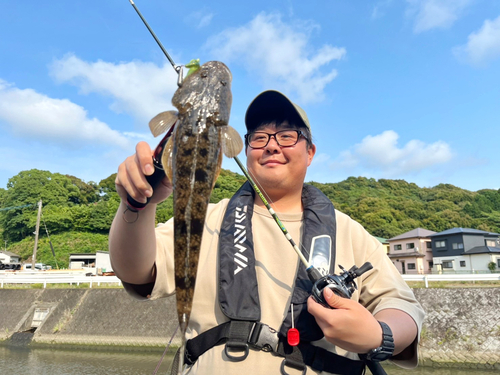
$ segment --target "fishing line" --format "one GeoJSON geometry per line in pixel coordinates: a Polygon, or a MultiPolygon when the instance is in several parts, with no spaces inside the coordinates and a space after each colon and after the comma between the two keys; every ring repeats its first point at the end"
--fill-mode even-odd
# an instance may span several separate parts
{"type": "Polygon", "coordinates": [[[172,341],[176,334],[180,325],[181,324],[178,324],[175,330],[162,355],[155,369],[152,374],[152,375],[156,375],[166,354],[172,342],[172,341]]]}

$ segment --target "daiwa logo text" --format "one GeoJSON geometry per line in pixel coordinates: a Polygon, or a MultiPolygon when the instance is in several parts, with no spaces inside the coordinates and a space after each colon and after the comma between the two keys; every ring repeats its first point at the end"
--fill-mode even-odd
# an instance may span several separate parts
{"type": "Polygon", "coordinates": [[[248,258],[242,254],[246,251],[244,244],[246,240],[246,228],[245,224],[247,209],[246,204],[243,208],[239,207],[236,207],[235,216],[235,223],[234,242],[236,250],[234,255],[234,259],[235,265],[234,275],[238,274],[242,269],[248,267],[248,258]]]}

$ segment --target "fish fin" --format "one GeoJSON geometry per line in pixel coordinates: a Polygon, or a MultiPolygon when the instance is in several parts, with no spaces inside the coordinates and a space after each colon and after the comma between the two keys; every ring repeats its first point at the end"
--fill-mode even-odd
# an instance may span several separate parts
{"type": "Polygon", "coordinates": [[[222,149],[224,153],[227,157],[232,158],[238,155],[242,151],[243,147],[243,142],[241,137],[237,131],[232,127],[228,125],[221,129],[222,149]]]}
{"type": "Polygon", "coordinates": [[[173,140],[174,136],[171,136],[168,140],[165,146],[165,148],[162,154],[162,157],[161,162],[166,175],[169,178],[170,182],[173,182],[173,140]]]}
{"type": "Polygon", "coordinates": [[[150,130],[154,137],[156,137],[161,134],[167,131],[174,125],[178,118],[178,113],[175,111],[166,111],[160,113],[150,120],[149,125],[150,130]]]}

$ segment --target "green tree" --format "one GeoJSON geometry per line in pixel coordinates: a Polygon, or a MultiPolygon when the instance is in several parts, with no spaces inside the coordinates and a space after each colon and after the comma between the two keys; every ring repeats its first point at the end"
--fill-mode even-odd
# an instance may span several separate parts
{"type": "Polygon", "coordinates": [[[95,182],[91,182],[87,183],[80,179],[74,176],[66,175],[71,182],[78,190],[78,194],[73,196],[69,198],[74,204],[83,204],[94,203],[100,200],[99,192],[100,194],[100,187],[95,182]]]}
{"type": "Polygon", "coordinates": [[[496,269],[496,263],[494,262],[489,262],[488,265],[488,269],[492,272],[494,272],[496,269]]]}

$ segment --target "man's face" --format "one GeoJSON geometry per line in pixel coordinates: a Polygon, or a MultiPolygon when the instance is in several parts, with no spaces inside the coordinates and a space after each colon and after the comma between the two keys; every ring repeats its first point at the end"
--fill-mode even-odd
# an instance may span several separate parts
{"type": "MultiPolygon", "coordinates": [[[[252,149],[248,145],[246,149],[247,163],[247,167],[251,175],[269,194],[278,193],[283,194],[290,190],[302,188],[307,168],[311,163],[316,150],[314,145],[308,147],[306,138],[300,137],[296,145],[288,147],[280,147],[277,143],[275,138],[271,137],[267,145],[261,149],[252,149]]],[[[258,131],[270,134],[275,134],[278,130],[295,129],[285,123],[277,128],[273,125],[269,125],[258,129],[258,131]]]]}

